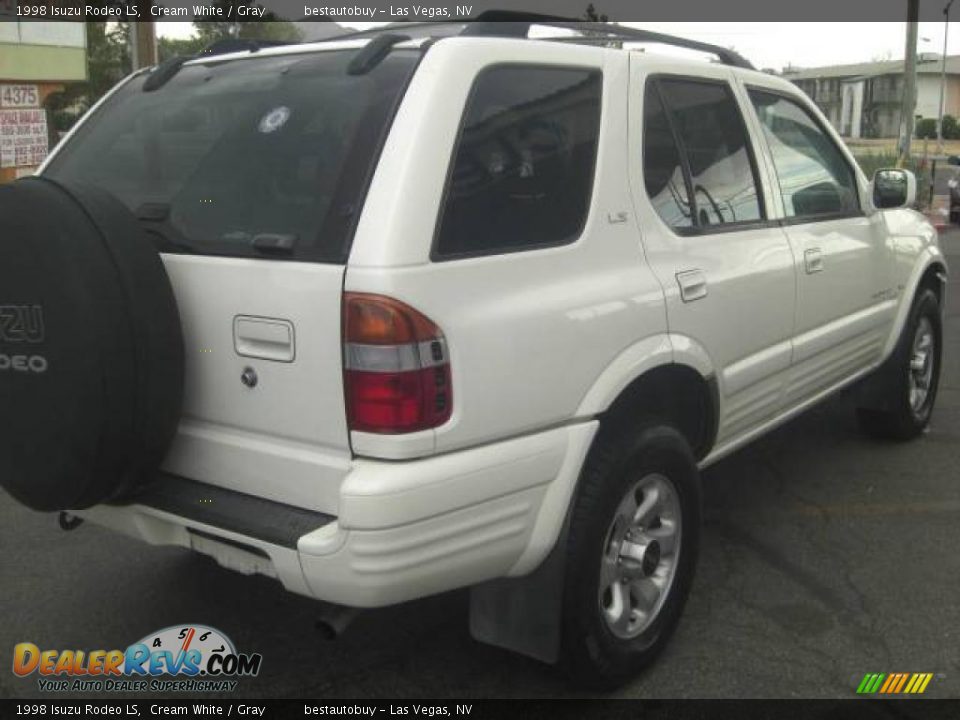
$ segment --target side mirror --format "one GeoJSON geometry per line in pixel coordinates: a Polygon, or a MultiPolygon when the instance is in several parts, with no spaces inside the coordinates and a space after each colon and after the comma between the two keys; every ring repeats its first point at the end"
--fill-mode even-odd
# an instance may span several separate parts
{"type": "Polygon", "coordinates": [[[917,186],[916,179],[913,173],[907,170],[899,169],[880,169],[875,174],[872,184],[872,196],[874,206],[878,209],[892,209],[912,206],[916,202],[917,186]]]}

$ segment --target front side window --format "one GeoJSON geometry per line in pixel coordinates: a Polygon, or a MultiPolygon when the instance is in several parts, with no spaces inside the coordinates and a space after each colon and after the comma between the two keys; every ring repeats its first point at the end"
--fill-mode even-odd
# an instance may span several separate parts
{"type": "Polygon", "coordinates": [[[757,90],[750,90],[749,94],[765,133],[775,168],[787,218],[811,219],[856,213],[860,210],[855,175],[840,150],[809,113],[797,103],[782,96],[757,90]]]}
{"type": "MultiPolygon", "coordinates": [[[[744,123],[730,88],[722,82],[664,78],[650,82],[656,85],[675,137],[683,166],[689,200],[678,194],[676,204],[679,209],[686,205],[686,217],[678,224],[662,211],[666,206],[657,201],[663,196],[656,183],[648,183],[648,193],[664,220],[673,227],[681,228],[691,224],[701,231],[709,231],[720,226],[737,225],[759,221],[764,218],[755,169],[744,123]]],[[[657,102],[648,108],[645,142],[661,137],[661,144],[668,139],[662,128],[657,102]]],[[[655,165],[667,156],[662,153],[645,156],[645,175],[657,175],[655,165]]],[[[679,188],[674,171],[668,184],[679,188]]]]}
{"type": "Polygon", "coordinates": [[[590,204],[600,125],[602,78],[600,71],[534,66],[500,66],[484,71],[476,80],[466,107],[459,139],[454,151],[445,199],[442,205],[434,256],[439,259],[503,253],[576,241],[582,231],[590,204]]]}

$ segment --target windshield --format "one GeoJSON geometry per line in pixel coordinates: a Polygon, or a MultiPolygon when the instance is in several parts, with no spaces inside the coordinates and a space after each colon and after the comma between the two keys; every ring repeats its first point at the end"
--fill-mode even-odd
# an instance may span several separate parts
{"type": "Polygon", "coordinates": [[[55,179],[94,184],[112,193],[137,215],[164,251],[243,256],[270,256],[335,263],[345,262],[363,198],[395,108],[420,55],[414,51],[396,51],[364,75],[348,75],[347,66],[358,50],[339,50],[316,53],[240,59],[185,66],[169,82],[153,92],[142,92],[145,76],[134,78],[110,98],[59,152],[44,173],[55,179]]]}

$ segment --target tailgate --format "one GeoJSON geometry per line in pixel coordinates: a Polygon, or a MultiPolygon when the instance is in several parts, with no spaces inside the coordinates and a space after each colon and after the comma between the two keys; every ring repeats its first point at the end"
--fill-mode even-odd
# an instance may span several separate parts
{"type": "Polygon", "coordinates": [[[350,451],[344,404],[341,344],[341,297],[344,267],[333,265],[180,255],[163,256],[180,308],[186,349],[186,380],[183,420],[164,469],[174,474],[287,504],[335,514],[339,485],[350,465],[350,451]]]}

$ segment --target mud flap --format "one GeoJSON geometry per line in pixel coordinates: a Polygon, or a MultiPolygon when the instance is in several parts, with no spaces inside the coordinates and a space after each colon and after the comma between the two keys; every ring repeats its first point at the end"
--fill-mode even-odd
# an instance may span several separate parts
{"type": "MultiPolygon", "coordinates": [[[[895,387],[896,374],[889,360],[882,365],[870,375],[860,382],[856,389],[855,400],[858,408],[882,412],[889,412],[893,410],[892,406],[895,387]]],[[[892,357],[896,358],[899,353],[899,346],[892,357]]]]}
{"type": "Polygon", "coordinates": [[[555,664],[560,656],[561,629],[569,520],[569,513],[555,545],[545,560],[531,573],[523,577],[498,579],[470,588],[470,633],[475,640],[512,651],[549,664],[555,664]]]}

